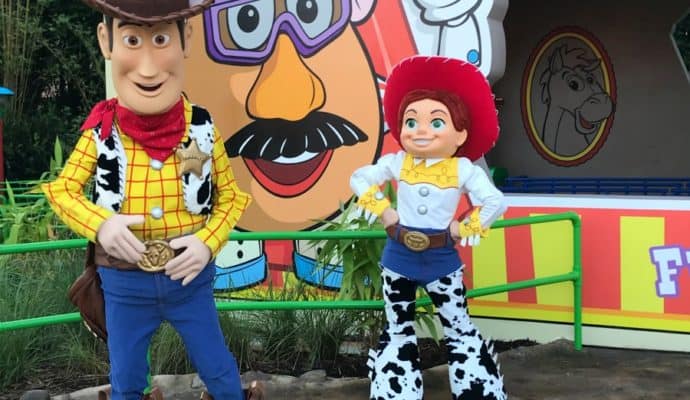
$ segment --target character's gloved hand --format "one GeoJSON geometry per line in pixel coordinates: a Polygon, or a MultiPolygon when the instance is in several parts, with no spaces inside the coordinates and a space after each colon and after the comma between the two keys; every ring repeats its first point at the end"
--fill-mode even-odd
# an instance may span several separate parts
{"type": "Polygon", "coordinates": [[[183,279],[182,285],[185,286],[189,283],[206,267],[210,260],[211,254],[209,247],[193,234],[190,234],[171,240],[169,245],[174,249],[180,249],[185,248],[184,251],[169,261],[165,266],[165,273],[173,280],[183,279]]]}
{"type": "Polygon", "coordinates": [[[357,208],[355,216],[360,216],[363,214],[365,219],[370,223],[375,222],[376,218],[382,215],[385,210],[390,207],[390,202],[377,185],[372,185],[367,191],[360,196],[357,202],[358,210],[357,208]]]}
{"type": "Polygon", "coordinates": [[[145,219],[144,215],[129,215],[115,214],[103,222],[100,226],[96,237],[97,241],[109,255],[134,264],[140,261],[143,253],[146,249],[145,245],[134,235],[128,227],[132,225],[144,223],[145,219]]]}
{"type": "Polygon", "coordinates": [[[457,232],[457,237],[459,237],[461,246],[476,246],[480,244],[480,238],[487,238],[489,233],[489,228],[482,228],[479,216],[480,208],[475,208],[470,215],[470,216],[460,223],[455,222],[451,224],[451,232],[457,232]]]}

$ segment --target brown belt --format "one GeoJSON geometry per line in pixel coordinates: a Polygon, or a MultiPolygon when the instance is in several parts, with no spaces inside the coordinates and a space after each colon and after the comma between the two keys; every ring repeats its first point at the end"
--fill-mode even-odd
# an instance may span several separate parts
{"type": "Polygon", "coordinates": [[[409,230],[403,227],[398,224],[394,224],[386,228],[386,232],[390,238],[399,242],[406,246],[409,249],[413,251],[423,251],[432,248],[439,248],[447,246],[448,235],[449,235],[447,231],[434,234],[426,234],[422,232],[409,230]]]}
{"type": "Polygon", "coordinates": [[[142,270],[148,272],[158,272],[163,270],[166,263],[171,259],[182,252],[184,248],[175,250],[170,247],[168,243],[172,238],[165,240],[153,240],[144,242],[146,249],[144,256],[140,262],[135,264],[129,262],[112,256],[106,253],[105,249],[98,243],[95,243],[95,252],[94,259],[96,264],[102,266],[125,270],[142,270]]]}

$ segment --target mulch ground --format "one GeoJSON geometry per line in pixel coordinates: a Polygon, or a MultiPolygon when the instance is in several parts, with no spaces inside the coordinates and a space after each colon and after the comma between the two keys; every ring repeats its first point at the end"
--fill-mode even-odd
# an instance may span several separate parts
{"type": "MultiPolygon", "coordinates": [[[[75,376],[62,370],[46,366],[39,370],[28,380],[12,387],[4,393],[0,394],[0,400],[18,400],[25,391],[35,389],[44,389],[49,391],[51,395],[69,393],[85,388],[103,385],[108,383],[108,375],[93,375],[75,376]]],[[[306,368],[301,366],[293,360],[286,360],[279,362],[254,362],[255,369],[268,374],[299,376],[311,369],[322,369],[326,371],[327,376],[335,378],[348,377],[366,377],[368,373],[366,365],[367,355],[339,355],[334,359],[325,359],[318,362],[315,368],[306,368]]],[[[418,344],[422,369],[430,368],[447,362],[446,346],[442,343],[437,343],[431,339],[420,339],[418,344]]],[[[496,352],[501,352],[519,347],[532,345],[536,343],[526,340],[507,342],[494,342],[496,352]]]]}

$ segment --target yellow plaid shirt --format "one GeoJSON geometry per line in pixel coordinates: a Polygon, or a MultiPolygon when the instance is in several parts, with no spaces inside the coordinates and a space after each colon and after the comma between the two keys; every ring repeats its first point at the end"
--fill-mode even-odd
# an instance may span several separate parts
{"type": "MultiPolygon", "coordinates": [[[[181,179],[179,175],[180,162],[174,154],[167,158],[159,171],[151,167],[151,160],[141,145],[137,144],[124,132],[119,132],[127,159],[125,197],[121,206],[120,214],[144,215],[146,219],[143,224],[130,226],[131,231],[141,240],[148,240],[170,238],[193,233],[209,247],[214,257],[227,241],[231,231],[251,201],[251,197],[237,187],[224,146],[224,141],[214,128],[215,139],[212,157],[212,177],[214,185],[213,207],[210,215],[189,214],[184,203],[181,179]],[[161,219],[152,218],[151,212],[154,207],[159,207],[164,211],[161,219]]],[[[98,156],[93,131],[89,129],[83,132],[61,173],[55,181],[42,185],[42,189],[55,213],[75,232],[95,242],[99,226],[114,213],[91,202],[84,193],[84,187],[95,174],[98,156]]],[[[186,130],[181,142],[187,140],[191,120],[192,106],[184,99],[186,130]]]]}

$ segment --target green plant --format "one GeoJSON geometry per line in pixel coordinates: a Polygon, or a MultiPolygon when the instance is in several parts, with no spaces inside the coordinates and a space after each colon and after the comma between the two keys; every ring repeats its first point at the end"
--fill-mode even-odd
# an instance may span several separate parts
{"type": "MultiPolygon", "coordinates": [[[[357,319],[357,313],[343,310],[273,310],[271,311],[254,311],[238,317],[233,316],[234,325],[224,329],[233,349],[240,352],[239,358],[247,363],[240,362],[247,369],[260,369],[275,368],[299,373],[315,368],[323,368],[327,363],[336,361],[341,344],[345,341],[351,327],[357,319]],[[240,329],[244,331],[244,338],[239,342],[228,333],[240,329]]],[[[269,300],[287,301],[296,300],[306,301],[320,299],[329,295],[310,290],[300,281],[275,291],[270,287],[263,297],[269,300]]]]}
{"type": "MultiPolygon", "coordinates": [[[[357,239],[341,239],[339,240],[328,240],[323,243],[312,241],[312,245],[322,245],[317,261],[320,267],[330,264],[343,265],[343,276],[338,298],[342,300],[365,300],[380,299],[382,295],[382,288],[379,264],[385,240],[357,239]]],[[[336,219],[322,222],[325,231],[370,230],[383,230],[383,225],[378,220],[371,225],[365,218],[356,215],[357,206],[354,201],[345,204],[341,203],[339,207],[340,216],[336,219]]],[[[396,201],[394,187],[389,183],[384,187],[384,193],[390,200],[394,208],[396,201]]]]}
{"type": "MultiPolygon", "coordinates": [[[[241,370],[261,370],[265,372],[290,372],[297,374],[334,363],[338,356],[340,347],[345,340],[351,327],[358,317],[355,312],[339,310],[270,310],[268,311],[245,311],[220,313],[219,318],[228,346],[232,350],[241,370]]],[[[191,373],[193,369],[183,348],[182,341],[169,325],[164,324],[153,338],[151,364],[153,373],[191,373]]],[[[315,299],[315,295],[299,286],[285,290],[270,290],[263,296],[269,300],[279,300],[286,301],[315,299]]]]}
{"type": "MultiPolygon", "coordinates": [[[[338,298],[344,300],[373,300],[382,298],[382,286],[379,263],[386,239],[373,240],[369,239],[338,239],[340,240],[312,241],[313,246],[322,245],[317,261],[320,268],[328,264],[343,265],[343,278],[338,298]]],[[[325,231],[370,230],[383,230],[384,228],[379,219],[371,225],[364,217],[356,215],[357,205],[352,201],[346,204],[340,204],[339,208],[340,214],[339,218],[329,221],[322,221],[325,231]]],[[[381,311],[361,311],[357,323],[351,330],[357,333],[371,347],[375,346],[379,334],[383,328],[384,322],[381,311]]],[[[434,339],[439,340],[441,336],[434,319],[433,305],[419,307],[416,317],[418,324],[422,324],[434,339]]],[[[396,191],[390,182],[385,185],[383,192],[391,202],[393,208],[396,204],[396,191]]]]}
{"type": "MultiPolygon", "coordinates": [[[[39,376],[42,370],[58,371],[67,376],[72,372],[77,376],[98,373],[106,374],[107,369],[105,363],[105,346],[96,341],[80,324],[48,326],[39,328],[6,332],[0,332],[0,376],[0,392],[11,385],[39,376]]],[[[83,250],[62,251],[19,254],[0,257],[0,320],[7,321],[75,311],[64,293],[74,279],[83,269],[83,250]]]]}
{"type": "MultiPolygon", "coordinates": [[[[7,244],[49,240],[55,238],[56,234],[54,227],[63,225],[58,223],[56,218],[47,201],[40,191],[40,184],[55,178],[63,164],[63,156],[61,142],[56,139],[54,146],[53,156],[50,161],[50,170],[41,175],[41,179],[37,181],[22,182],[23,193],[16,193],[12,183],[8,181],[4,183],[4,194],[5,200],[4,204],[0,204],[0,232],[2,236],[2,243],[7,244]]],[[[67,236],[71,234],[64,232],[67,236]]]]}
{"type": "Polygon", "coordinates": [[[14,198],[14,193],[9,183],[5,183],[8,197],[8,204],[0,205],[0,230],[2,233],[3,243],[8,244],[33,241],[41,241],[48,240],[51,223],[52,214],[48,206],[43,198],[38,199],[32,203],[17,203],[14,198]]]}

